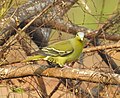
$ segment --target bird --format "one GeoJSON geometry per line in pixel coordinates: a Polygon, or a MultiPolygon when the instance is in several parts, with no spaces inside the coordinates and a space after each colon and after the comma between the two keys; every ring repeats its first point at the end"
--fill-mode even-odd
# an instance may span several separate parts
{"type": "Polygon", "coordinates": [[[57,42],[42,48],[40,51],[41,52],[37,55],[28,57],[25,61],[24,59],[23,62],[42,59],[47,61],[51,63],[59,65],[60,67],[64,67],[65,64],[72,62],[76,60],[80,57],[80,55],[82,52],[84,45],[84,33],[82,32],[78,32],[74,38],[69,39],[57,42]]]}

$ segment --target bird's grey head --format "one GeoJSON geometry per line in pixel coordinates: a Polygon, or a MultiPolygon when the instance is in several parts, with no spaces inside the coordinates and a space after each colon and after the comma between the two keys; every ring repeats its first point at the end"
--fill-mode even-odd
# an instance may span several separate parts
{"type": "Polygon", "coordinates": [[[76,35],[82,42],[84,38],[84,33],[83,32],[78,32],[76,35]]]}

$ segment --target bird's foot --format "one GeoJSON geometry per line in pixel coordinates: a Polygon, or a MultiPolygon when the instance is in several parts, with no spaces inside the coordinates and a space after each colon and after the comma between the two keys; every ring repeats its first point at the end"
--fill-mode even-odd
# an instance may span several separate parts
{"type": "Polygon", "coordinates": [[[65,63],[64,68],[70,68],[72,67],[67,64],[66,65],[65,63]]]}
{"type": "Polygon", "coordinates": [[[63,70],[67,68],[73,68],[67,65],[69,64],[65,64],[63,68],[60,69],[63,70]]]}

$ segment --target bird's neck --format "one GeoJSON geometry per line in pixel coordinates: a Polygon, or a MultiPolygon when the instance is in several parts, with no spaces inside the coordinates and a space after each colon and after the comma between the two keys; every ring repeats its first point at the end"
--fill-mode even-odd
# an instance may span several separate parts
{"type": "Polygon", "coordinates": [[[83,46],[83,41],[80,40],[76,38],[72,39],[73,41],[72,42],[72,46],[73,44],[75,48],[77,48],[80,44],[82,48],[83,46]]]}

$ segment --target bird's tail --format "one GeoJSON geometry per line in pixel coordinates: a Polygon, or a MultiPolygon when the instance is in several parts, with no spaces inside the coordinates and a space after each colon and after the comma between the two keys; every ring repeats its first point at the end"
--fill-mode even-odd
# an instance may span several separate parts
{"type": "Polygon", "coordinates": [[[42,55],[35,55],[33,56],[28,56],[25,60],[21,61],[24,63],[24,62],[37,61],[46,57],[42,55]]]}

